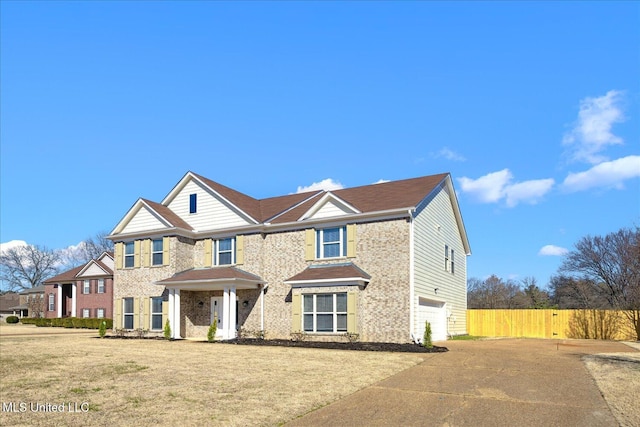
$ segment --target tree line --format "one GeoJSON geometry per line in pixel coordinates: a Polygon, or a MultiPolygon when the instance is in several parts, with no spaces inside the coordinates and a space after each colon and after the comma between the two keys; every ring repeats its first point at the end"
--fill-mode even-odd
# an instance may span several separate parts
{"type": "Polygon", "coordinates": [[[520,282],[505,280],[494,275],[484,280],[473,278],[468,279],[467,288],[468,309],[537,309],[541,308],[623,310],[636,331],[636,335],[640,340],[640,227],[621,229],[603,236],[585,236],[576,243],[574,249],[565,255],[556,275],[551,278],[546,289],[541,289],[533,277],[526,278],[520,282]]]}

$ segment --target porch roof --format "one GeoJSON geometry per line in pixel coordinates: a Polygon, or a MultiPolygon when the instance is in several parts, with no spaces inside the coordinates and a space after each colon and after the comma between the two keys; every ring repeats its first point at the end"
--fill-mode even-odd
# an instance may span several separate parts
{"type": "Polygon", "coordinates": [[[324,284],[351,282],[356,282],[360,284],[366,284],[372,279],[370,275],[353,263],[349,262],[350,263],[332,264],[311,265],[301,272],[286,280],[284,283],[294,285],[301,285],[324,284]]]}
{"type": "Polygon", "coordinates": [[[232,285],[240,289],[255,289],[266,282],[258,276],[235,267],[230,266],[228,267],[196,268],[177,273],[171,277],[153,283],[175,289],[193,290],[220,290],[225,286],[232,285]]]}

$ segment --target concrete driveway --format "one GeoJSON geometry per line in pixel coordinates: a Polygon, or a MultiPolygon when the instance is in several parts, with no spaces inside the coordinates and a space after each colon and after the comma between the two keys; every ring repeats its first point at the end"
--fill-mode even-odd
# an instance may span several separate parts
{"type": "Polygon", "coordinates": [[[450,352],[426,355],[424,362],[357,392],[341,400],[312,412],[287,424],[288,426],[540,426],[618,426],[617,422],[608,407],[595,382],[584,366],[581,357],[587,354],[637,351],[621,343],[580,340],[499,339],[478,341],[449,341],[445,343],[450,352]]]}

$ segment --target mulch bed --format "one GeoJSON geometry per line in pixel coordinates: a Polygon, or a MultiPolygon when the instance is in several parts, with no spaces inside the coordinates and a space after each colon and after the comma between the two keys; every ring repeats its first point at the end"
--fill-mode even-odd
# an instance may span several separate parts
{"type": "Polygon", "coordinates": [[[238,339],[222,341],[217,341],[215,343],[237,345],[272,346],[325,349],[344,350],[369,351],[399,352],[416,353],[432,353],[447,352],[449,348],[437,346],[428,348],[415,344],[381,343],[367,342],[334,342],[300,341],[272,339],[268,340],[242,338],[244,339],[238,339]]]}

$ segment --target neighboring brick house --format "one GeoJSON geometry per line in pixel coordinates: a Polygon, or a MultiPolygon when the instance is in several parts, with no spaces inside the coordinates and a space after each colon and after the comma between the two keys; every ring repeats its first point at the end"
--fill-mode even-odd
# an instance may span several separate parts
{"type": "Polygon", "coordinates": [[[12,292],[7,292],[7,293],[0,295],[0,321],[5,321],[8,316],[18,316],[18,310],[15,308],[20,305],[20,297],[18,293],[12,292]]]}
{"type": "Polygon", "coordinates": [[[44,317],[44,285],[40,285],[32,288],[26,289],[19,293],[19,305],[9,308],[12,310],[13,314],[21,318],[26,317],[31,317],[35,318],[44,317]]]}
{"type": "Polygon", "coordinates": [[[450,174],[443,174],[337,190],[308,192],[258,200],[189,171],[160,203],[139,199],[108,236],[115,244],[114,328],[145,329],[160,333],[166,320],[170,322],[173,337],[205,337],[214,316],[218,319],[218,335],[222,340],[235,337],[238,329],[263,332],[267,338],[289,338],[294,333],[305,333],[310,339],[341,340],[346,333],[358,334],[360,341],[407,342],[424,334],[425,319],[431,321],[434,340],[444,340],[449,335],[466,333],[466,256],[471,253],[450,174]]]}
{"type": "Polygon", "coordinates": [[[49,279],[44,282],[45,306],[45,317],[49,318],[72,317],[95,318],[113,318],[113,274],[114,262],[113,253],[105,252],[96,259],[92,259],[85,264],[69,270],[49,279]]]}

